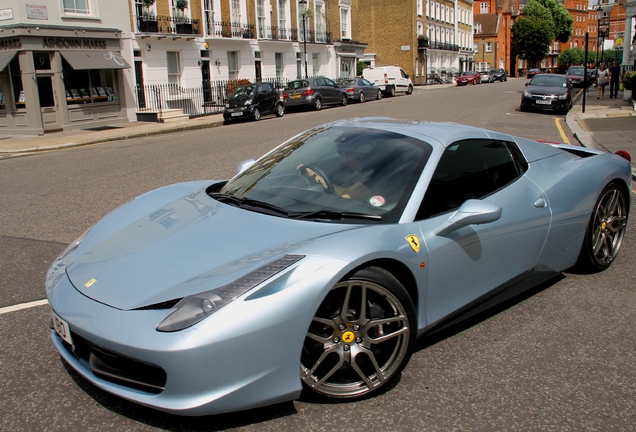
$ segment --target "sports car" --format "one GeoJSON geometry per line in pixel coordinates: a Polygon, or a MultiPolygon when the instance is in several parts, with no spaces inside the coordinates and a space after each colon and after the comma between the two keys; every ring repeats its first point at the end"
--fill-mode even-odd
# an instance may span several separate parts
{"type": "Polygon", "coordinates": [[[52,310],[51,339],[63,359],[84,378],[105,391],[146,406],[181,415],[204,415],[243,410],[298,398],[303,390],[325,401],[344,401],[375,396],[400,374],[414,350],[416,338],[437,331],[575,266],[586,271],[603,271],[616,259],[627,227],[631,173],[628,153],[617,155],[568,145],[543,143],[490,130],[456,124],[405,121],[377,117],[336,121],[300,133],[255,161],[245,161],[232,179],[192,181],[161,188],[139,196],[106,216],[73,243],[52,263],[46,278],[46,292],[52,310]]]}

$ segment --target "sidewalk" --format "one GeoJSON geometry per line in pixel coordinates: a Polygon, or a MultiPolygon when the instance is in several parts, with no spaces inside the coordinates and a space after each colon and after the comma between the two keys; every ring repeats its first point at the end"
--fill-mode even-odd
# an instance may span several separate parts
{"type": "MultiPolygon", "coordinates": [[[[586,95],[585,113],[582,112],[582,91],[578,94],[575,104],[566,117],[566,123],[579,142],[573,144],[580,144],[586,147],[613,152],[617,150],[627,150],[632,156],[634,169],[636,173],[636,119],[636,113],[632,101],[623,101],[623,91],[619,92],[618,99],[609,99],[609,92],[606,92],[605,98],[600,100],[596,99],[596,89],[591,86],[586,95]]],[[[25,153],[66,148],[90,144],[148,136],[178,131],[215,127],[223,124],[222,114],[216,114],[169,123],[136,122],[84,130],[51,133],[43,136],[0,136],[0,157],[5,154],[25,153]]],[[[445,87],[441,85],[421,89],[445,87]]]]}

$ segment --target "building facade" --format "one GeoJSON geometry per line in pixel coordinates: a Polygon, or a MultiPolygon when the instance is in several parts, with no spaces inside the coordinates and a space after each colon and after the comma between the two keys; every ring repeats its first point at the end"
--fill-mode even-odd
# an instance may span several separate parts
{"type": "Polygon", "coordinates": [[[10,135],[34,135],[54,131],[92,128],[127,122],[135,110],[128,107],[133,105],[132,41],[125,5],[117,10],[117,4],[103,0],[84,2],[48,0],[39,0],[30,4],[17,0],[4,0],[0,6],[0,133],[10,135]]]}

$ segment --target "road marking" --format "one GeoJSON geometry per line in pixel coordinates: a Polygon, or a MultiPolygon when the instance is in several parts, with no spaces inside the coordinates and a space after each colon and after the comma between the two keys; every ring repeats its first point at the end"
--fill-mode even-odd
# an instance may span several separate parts
{"type": "Polygon", "coordinates": [[[572,144],[571,143],[565,133],[561,125],[561,118],[555,118],[555,121],[557,129],[558,129],[562,139],[564,143],[568,144],[572,144]]]}
{"type": "Polygon", "coordinates": [[[31,308],[48,304],[48,300],[44,299],[45,300],[39,300],[31,302],[0,308],[0,315],[7,313],[21,310],[31,308]]]}

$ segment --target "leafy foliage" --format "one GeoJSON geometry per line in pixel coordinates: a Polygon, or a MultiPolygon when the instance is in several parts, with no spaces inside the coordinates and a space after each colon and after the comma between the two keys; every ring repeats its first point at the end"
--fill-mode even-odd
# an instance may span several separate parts
{"type": "Polygon", "coordinates": [[[144,7],[149,8],[153,5],[154,5],[156,0],[142,0],[142,3],[144,7]]]}
{"type": "Polygon", "coordinates": [[[252,82],[248,79],[239,79],[237,80],[231,80],[227,82],[226,89],[226,94],[230,95],[233,94],[236,89],[241,86],[246,85],[252,84],[252,82]]]}
{"type": "Polygon", "coordinates": [[[183,11],[183,10],[188,8],[188,0],[176,0],[175,7],[180,10],[183,11]]]}
{"type": "MultiPolygon", "coordinates": [[[[572,33],[573,23],[573,19],[566,8],[556,0],[531,0],[539,3],[549,10],[552,16],[553,31],[554,37],[557,41],[564,43],[568,41],[572,33]]],[[[524,13],[525,15],[525,8],[524,13]]]]}
{"type": "MultiPolygon", "coordinates": [[[[564,66],[577,65],[583,64],[585,59],[585,51],[581,48],[571,48],[561,51],[558,57],[559,64],[564,66]]],[[[588,62],[590,59],[589,54],[588,56],[588,62]]]]}
{"type": "Polygon", "coordinates": [[[512,27],[513,38],[512,39],[512,51],[522,59],[528,60],[533,65],[537,63],[546,56],[551,45],[554,34],[548,22],[539,18],[533,16],[529,17],[523,16],[516,20],[512,27]]]}

